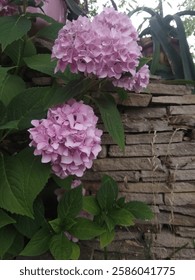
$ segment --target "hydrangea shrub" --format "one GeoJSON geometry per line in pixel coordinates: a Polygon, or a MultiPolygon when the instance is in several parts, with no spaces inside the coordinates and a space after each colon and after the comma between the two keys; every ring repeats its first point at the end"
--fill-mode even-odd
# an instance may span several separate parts
{"type": "MultiPolygon", "coordinates": [[[[0,0],[0,43],[1,47],[0,84],[0,226],[0,244],[6,244],[0,251],[0,259],[13,259],[20,255],[34,257],[50,252],[54,259],[78,259],[80,254],[80,241],[99,238],[101,248],[105,248],[114,238],[116,226],[132,226],[136,217],[147,219],[153,217],[150,209],[142,202],[125,202],[125,198],[118,198],[118,185],[112,178],[106,175],[102,176],[99,189],[96,195],[90,195],[82,184],[82,178],[86,170],[91,168],[101,149],[101,137],[103,132],[98,126],[98,119],[100,115],[105,128],[120,147],[124,149],[124,131],[117,105],[112,95],[106,91],[104,85],[108,83],[115,87],[116,91],[124,97],[127,90],[139,91],[146,86],[149,80],[148,66],[143,64],[141,49],[138,44],[138,34],[127,16],[110,8],[90,20],[86,16],[64,23],[65,16],[60,19],[53,14],[53,18],[48,17],[52,1],[24,0],[0,0]],[[47,24],[37,26],[41,30],[34,30],[35,23],[44,20],[47,24]]],[[[59,0],[60,6],[65,13],[65,7],[59,0]]]]}

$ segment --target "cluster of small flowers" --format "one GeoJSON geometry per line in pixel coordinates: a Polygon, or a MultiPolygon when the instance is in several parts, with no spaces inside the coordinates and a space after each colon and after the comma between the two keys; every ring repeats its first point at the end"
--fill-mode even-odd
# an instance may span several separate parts
{"type": "Polygon", "coordinates": [[[103,12],[95,16],[92,21],[85,17],[80,17],[76,20],[71,22],[67,20],[67,24],[59,31],[58,37],[55,41],[52,51],[52,58],[57,60],[56,72],[59,71],[64,71],[69,64],[70,70],[74,73],[82,72],[86,75],[92,74],[100,78],[107,78],[111,80],[115,86],[121,87],[126,89],[139,91],[142,87],[146,87],[149,81],[149,71],[147,66],[144,66],[138,70],[139,61],[142,56],[141,52],[141,48],[138,44],[138,34],[127,15],[116,11],[112,8],[106,8],[103,12]]]}
{"type": "Polygon", "coordinates": [[[98,118],[94,114],[93,110],[90,106],[83,104],[83,101],[78,102],[72,99],[66,103],[50,109],[48,111],[46,119],[38,120],[34,120],[31,122],[34,128],[29,129],[31,142],[29,145],[35,147],[34,155],[42,155],[41,163],[51,163],[53,173],[62,179],[70,175],[75,175],[79,177],[83,176],[84,171],[88,168],[91,168],[93,161],[101,150],[101,144],[100,146],[102,131],[96,128],[98,118]]]}
{"type": "Polygon", "coordinates": [[[10,16],[15,14],[16,12],[17,14],[18,9],[17,5],[13,3],[12,2],[11,4],[9,0],[0,0],[0,16],[10,16]]]}
{"type": "MultiPolygon", "coordinates": [[[[13,0],[13,2],[10,2],[10,0],[0,0],[0,16],[10,16],[14,15],[18,13],[18,4],[15,4],[13,0]]],[[[34,0],[34,5],[37,7],[43,4],[45,4],[43,3],[48,1],[46,0],[34,0]]],[[[30,3],[28,3],[29,5],[30,7],[30,3]]]]}

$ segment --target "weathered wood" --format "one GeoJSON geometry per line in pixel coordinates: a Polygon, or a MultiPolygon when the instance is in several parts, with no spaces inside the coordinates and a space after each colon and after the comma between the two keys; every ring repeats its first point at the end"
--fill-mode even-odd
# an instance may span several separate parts
{"type": "MultiPolygon", "coordinates": [[[[173,142],[171,143],[177,142],[181,142],[183,138],[183,131],[175,131],[173,132],[156,132],[150,133],[130,134],[126,134],[126,144],[143,144],[160,143],[166,143],[173,142]]],[[[108,144],[113,144],[113,142],[108,143],[107,141],[108,144]]]]}
{"type": "Polygon", "coordinates": [[[159,97],[154,96],[152,99],[152,104],[178,104],[180,105],[185,104],[183,105],[188,104],[190,105],[195,104],[195,95],[186,95],[184,96],[157,96],[159,97]]]}
{"type": "Polygon", "coordinates": [[[174,115],[191,115],[195,114],[195,105],[185,105],[183,106],[172,106],[168,107],[169,113],[169,114],[174,115]]]}
{"type": "Polygon", "coordinates": [[[148,94],[142,94],[132,93],[128,93],[127,95],[127,99],[123,100],[120,99],[118,95],[114,94],[113,96],[117,104],[125,106],[134,107],[147,107],[149,104],[152,98],[152,95],[148,94]]]}

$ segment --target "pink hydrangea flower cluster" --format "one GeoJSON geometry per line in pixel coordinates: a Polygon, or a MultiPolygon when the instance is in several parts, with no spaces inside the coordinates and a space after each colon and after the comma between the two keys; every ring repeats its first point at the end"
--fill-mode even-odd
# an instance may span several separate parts
{"type": "Polygon", "coordinates": [[[47,117],[46,119],[38,120],[34,120],[31,122],[34,128],[29,129],[31,142],[29,145],[35,147],[34,155],[42,155],[41,163],[51,163],[53,173],[62,178],[64,178],[70,175],[75,175],[79,177],[83,176],[84,171],[88,168],[91,168],[93,161],[101,150],[101,144],[100,146],[102,131],[96,128],[98,118],[96,117],[92,108],[81,101],[77,102],[73,98],[66,103],[55,107],[48,110],[47,117]]]}
{"type": "Polygon", "coordinates": [[[18,9],[16,5],[17,4],[12,3],[11,4],[9,0],[0,0],[0,16],[11,16],[17,13],[18,9]]]}
{"type": "Polygon", "coordinates": [[[111,80],[115,86],[121,87],[130,90],[137,90],[143,87],[146,87],[149,81],[149,71],[147,66],[145,66],[138,71],[137,70],[141,56],[142,58],[141,48],[138,44],[138,34],[127,15],[114,10],[113,8],[107,8],[101,13],[94,17],[92,21],[85,17],[80,17],[76,20],[71,22],[67,20],[67,24],[59,31],[58,37],[55,41],[52,51],[52,58],[57,60],[56,71],[64,71],[69,64],[70,70],[74,73],[82,72],[86,75],[94,75],[100,78],[107,78],[111,80]]]}

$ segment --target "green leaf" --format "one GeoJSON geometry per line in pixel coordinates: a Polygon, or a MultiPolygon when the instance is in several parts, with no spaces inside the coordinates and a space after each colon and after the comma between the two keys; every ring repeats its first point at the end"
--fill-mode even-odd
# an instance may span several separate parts
{"type": "Polygon", "coordinates": [[[108,213],[104,214],[106,213],[103,213],[103,219],[106,225],[109,232],[112,232],[114,229],[116,225],[116,224],[113,220],[109,215],[108,213]]]}
{"type": "Polygon", "coordinates": [[[17,131],[19,122],[18,120],[14,120],[12,121],[6,122],[5,124],[1,125],[0,126],[0,130],[8,129],[13,130],[11,129],[16,129],[17,131]]]}
{"type": "Polygon", "coordinates": [[[66,190],[70,190],[71,188],[72,183],[73,179],[73,177],[72,176],[68,176],[68,177],[64,179],[60,179],[60,178],[54,175],[52,175],[52,178],[57,185],[61,188],[65,189],[66,190]]]}
{"type": "Polygon", "coordinates": [[[55,260],[65,260],[70,259],[70,258],[72,254],[72,244],[68,239],[62,231],[61,233],[53,236],[50,243],[50,249],[51,253],[55,260]]]}
{"type": "Polygon", "coordinates": [[[134,224],[134,220],[135,218],[128,210],[124,209],[113,209],[113,210],[109,212],[109,216],[112,218],[116,225],[127,226],[135,225],[134,224]]]}
{"type": "Polygon", "coordinates": [[[47,107],[47,105],[50,94],[52,94],[52,89],[49,87],[44,87],[42,88],[36,87],[34,88],[30,88],[18,95],[13,99],[12,100],[8,106],[7,110],[8,112],[8,120],[11,121],[13,120],[18,121],[18,127],[22,129],[23,129],[27,128],[31,126],[31,120],[33,119],[37,119],[41,118],[45,116],[45,107],[47,107]]]}
{"type": "Polygon", "coordinates": [[[31,217],[33,217],[33,203],[36,197],[45,185],[48,179],[50,174],[50,170],[48,166],[41,163],[39,158],[34,156],[31,149],[26,149],[17,154],[17,155],[5,158],[0,154],[0,194],[1,192],[0,201],[0,207],[1,207],[13,213],[24,215],[31,217]]]}
{"type": "Polygon", "coordinates": [[[8,74],[4,80],[0,87],[0,101],[2,101],[6,107],[14,97],[24,90],[26,86],[25,87],[25,82],[18,76],[14,75],[10,75],[8,74]]]}
{"type": "Polygon", "coordinates": [[[7,226],[0,229],[0,258],[2,259],[4,255],[9,249],[12,245],[16,235],[16,232],[12,226],[7,226]]]}
{"type": "Polygon", "coordinates": [[[0,65],[0,87],[1,87],[4,80],[8,74],[8,72],[9,70],[15,68],[13,67],[1,67],[0,65]]]}
{"type": "Polygon", "coordinates": [[[33,204],[34,215],[34,219],[25,216],[17,215],[16,216],[16,224],[14,225],[15,227],[21,234],[30,239],[36,233],[43,223],[42,218],[44,215],[44,207],[42,202],[40,199],[36,199],[34,205],[33,204]]]}
{"type": "Polygon", "coordinates": [[[98,215],[100,213],[100,209],[96,199],[94,196],[84,196],[83,199],[83,210],[84,210],[93,215],[98,215]]]}
{"type": "Polygon", "coordinates": [[[70,218],[75,217],[78,215],[82,208],[82,189],[81,187],[77,187],[66,192],[64,196],[63,196],[58,205],[58,217],[63,220],[64,218],[68,217],[70,218]]]}
{"type": "Polygon", "coordinates": [[[134,217],[138,219],[149,220],[153,218],[154,216],[154,215],[149,206],[142,202],[138,201],[130,201],[132,202],[127,202],[125,205],[125,207],[128,211],[132,213],[134,217]]]}
{"type": "Polygon", "coordinates": [[[56,61],[52,61],[51,59],[51,55],[49,54],[38,54],[33,56],[24,58],[24,60],[26,64],[29,68],[43,73],[49,75],[53,77],[63,77],[63,75],[64,74],[60,73],[55,74],[56,61]]]}
{"type": "Polygon", "coordinates": [[[49,246],[52,236],[48,229],[42,228],[36,232],[26,246],[22,251],[20,254],[20,255],[25,256],[38,256],[44,253],[49,250],[49,246]]]}
{"type": "Polygon", "coordinates": [[[9,253],[12,257],[12,258],[19,255],[22,250],[24,246],[24,238],[21,234],[17,233],[13,242],[11,246],[8,251],[8,255],[9,253]]]}
{"type": "Polygon", "coordinates": [[[36,49],[32,41],[31,40],[25,41],[23,39],[19,39],[19,40],[13,42],[9,45],[6,48],[4,52],[6,53],[6,55],[10,57],[15,65],[20,66],[26,65],[25,64],[23,58],[23,57],[27,57],[31,56],[36,55],[36,49]]]}
{"type": "Polygon", "coordinates": [[[109,133],[113,139],[119,146],[122,150],[124,150],[125,144],[124,130],[120,115],[113,97],[108,94],[106,94],[100,98],[96,99],[95,98],[95,102],[98,107],[100,111],[103,122],[106,129],[109,133]]]}
{"type": "Polygon", "coordinates": [[[0,210],[0,228],[1,228],[9,224],[12,224],[17,222],[4,211],[1,209],[0,210]]]}
{"type": "Polygon", "coordinates": [[[61,219],[57,218],[56,219],[49,221],[50,226],[51,226],[55,233],[58,233],[62,230],[61,225],[61,219]]]}
{"type": "Polygon", "coordinates": [[[120,197],[116,202],[117,206],[120,206],[118,207],[123,208],[125,204],[125,197],[120,197]]]}
{"type": "Polygon", "coordinates": [[[117,198],[118,194],[118,188],[117,184],[110,176],[106,175],[105,175],[102,177],[101,186],[97,193],[97,200],[102,210],[107,210],[113,207],[113,205],[117,198]]]}
{"type": "Polygon", "coordinates": [[[7,111],[6,113],[6,108],[4,104],[0,101],[0,125],[2,122],[3,124],[6,119],[6,115],[7,111]]]}
{"type": "Polygon", "coordinates": [[[30,30],[31,26],[31,21],[26,18],[22,15],[18,15],[20,16],[10,16],[0,17],[0,42],[2,46],[2,50],[4,50],[6,47],[7,46],[16,40],[20,39],[21,38],[30,30]]]}
{"type": "Polygon", "coordinates": [[[84,12],[75,1],[71,0],[66,0],[66,2],[69,8],[74,14],[78,16],[82,15],[82,16],[86,14],[84,12]]]}
{"type": "Polygon", "coordinates": [[[111,231],[107,231],[105,232],[101,235],[100,236],[100,247],[103,248],[109,245],[113,240],[115,236],[115,232],[113,231],[109,232],[111,231]]]}
{"type": "Polygon", "coordinates": [[[59,30],[63,27],[63,24],[58,22],[56,22],[48,26],[44,27],[41,29],[36,33],[36,37],[39,37],[47,39],[53,41],[57,38],[59,30]]]}
{"type": "Polygon", "coordinates": [[[101,227],[92,221],[84,218],[77,218],[76,221],[77,223],[74,225],[72,227],[69,231],[70,234],[77,238],[81,240],[88,240],[100,235],[104,232],[105,232],[105,229],[101,227]]]}
{"type": "Polygon", "coordinates": [[[72,260],[78,260],[80,255],[80,248],[76,243],[72,243],[72,252],[70,258],[72,260]]]}

